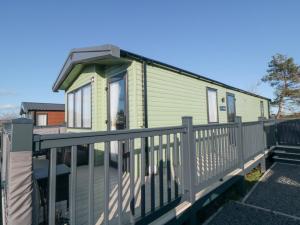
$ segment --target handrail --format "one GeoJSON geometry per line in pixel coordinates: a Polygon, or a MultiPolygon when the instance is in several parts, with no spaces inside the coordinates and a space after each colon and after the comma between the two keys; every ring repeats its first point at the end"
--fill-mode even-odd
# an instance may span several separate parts
{"type": "Polygon", "coordinates": [[[41,150],[51,148],[59,147],[63,147],[88,144],[119,140],[123,140],[135,138],[143,138],[156,135],[163,135],[177,133],[184,133],[186,130],[186,128],[182,126],[174,126],[170,127],[156,128],[136,129],[128,130],[106,131],[95,132],[75,133],[56,134],[34,135],[33,141],[35,145],[35,150],[41,150]]]}
{"type": "Polygon", "coordinates": [[[204,129],[216,128],[229,127],[235,127],[239,124],[237,123],[215,123],[211,124],[197,125],[195,125],[193,127],[194,132],[195,130],[204,129]]]}

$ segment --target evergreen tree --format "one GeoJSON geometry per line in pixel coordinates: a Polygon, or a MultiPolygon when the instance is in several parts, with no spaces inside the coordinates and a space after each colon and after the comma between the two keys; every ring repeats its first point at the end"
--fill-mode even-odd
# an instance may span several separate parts
{"type": "Polygon", "coordinates": [[[267,73],[262,79],[263,82],[267,82],[275,89],[274,93],[275,97],[271,104],[278,107],[278,110],[276,118],[282,117],[285,108],[293,109],[297,108],[300,104],[300,67],[295,63],[293,58],[285,56],[281,54],[275,54],[272,58],[268,65],[267,73]]]}

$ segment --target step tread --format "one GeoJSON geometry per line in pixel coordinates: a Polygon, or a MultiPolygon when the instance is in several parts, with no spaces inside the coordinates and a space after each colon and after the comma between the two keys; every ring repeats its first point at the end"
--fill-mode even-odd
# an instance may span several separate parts
{"type": "Polygon", "coordinates": [[[284,160],[298,162],[300,163],[300,159],[294,159],[288,158],[284,158],[277,156],[273,156],[274,159],[284,160]]]}
{"type": "Polygon", "coordinates": [[[274,150],[274,153],[277,154],[277,153],[280,154],[284,154],[291,155],[300,156],[300,151],[299,153],[291,152],[283,150],[274,150]]]}
{"type": "Polygon", "coordinates": [[[300,146],[296,146],[286,145],[278,145],[274,147],[276,148],[274,149],[278,148],[281,148],[294,149],[300,150],[300,146]]]}

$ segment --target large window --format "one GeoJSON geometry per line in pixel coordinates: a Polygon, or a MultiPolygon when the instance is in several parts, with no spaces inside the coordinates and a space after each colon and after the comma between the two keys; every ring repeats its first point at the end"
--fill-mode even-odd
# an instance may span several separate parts
{"type": "Polygon", "coordinates": [[[68,127],[81,128],[91,128],[91,84],[84,86],[70,93],[68,93],[68,127]]]}
{"type": "Polygon", "coordinates": [[[217,123],[218,121],[218,113],[217,96],[217,90],[215,89],[207,88],[207,98],[208,116],[208,122],[211,123],[217,123]]]}

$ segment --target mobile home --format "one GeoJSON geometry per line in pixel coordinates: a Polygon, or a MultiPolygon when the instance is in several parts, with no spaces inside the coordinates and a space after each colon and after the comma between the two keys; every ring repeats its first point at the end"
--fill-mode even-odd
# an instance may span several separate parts
{"type": "Polygon", "coordinates": [[[96,47],[81,48],[71,50],[53,86],[53,91],[65,90],[66,121],[69,132],[100,131],[125,129],[146,128],[180,125],[182,116],[192,116],[194,124],[221,123],[233,122],[236,116],[241,116],[243,121],[257,121],[259,116],[269,118],[269,99],[182,69],[127,51],[113,45],[103,45],[96,47]]]}
{"type": "Polygon", "coordinates": [[[34,126],[54,126],[63,125],[65,120],[65,104],[49,103],[25,102],[22,102],[21,105],[20,111],[20,115],[23,117],[32,119],[33,121],[34,126]]]}

